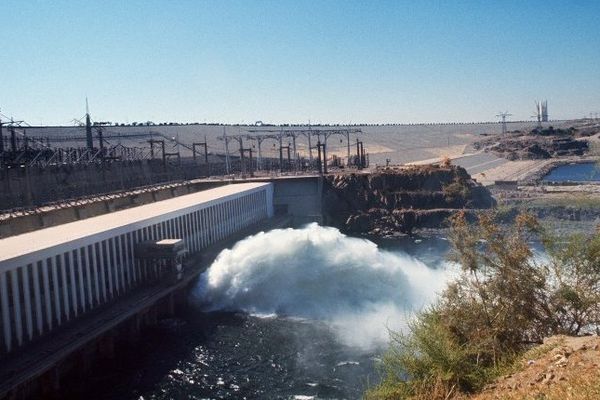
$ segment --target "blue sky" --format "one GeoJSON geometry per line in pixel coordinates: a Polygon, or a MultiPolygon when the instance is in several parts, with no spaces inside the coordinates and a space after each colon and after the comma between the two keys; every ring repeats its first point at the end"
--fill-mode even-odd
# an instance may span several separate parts
{"type": "Polygon", "coordinates": [[[332,1],[247,1],[47,1],[0,0],[0,108],[1,112],[33,124],[66,124],[84,114],[87,95],[94,119],[125,122],[142,121],[169,121],[245,123],[261,120],[266,122],[367,123],[494,120],[498,111],[510,111],[515,119],[529,119],[534,112],[534,99],[548,99],[550,118],[578,118],[600,110],[600,1],[332,1]]]}

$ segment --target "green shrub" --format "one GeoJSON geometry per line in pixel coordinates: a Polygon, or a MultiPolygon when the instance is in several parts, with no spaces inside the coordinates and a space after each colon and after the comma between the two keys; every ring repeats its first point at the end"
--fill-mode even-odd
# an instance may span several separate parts
{"type": "Polygon", "coordinates": [[[443,187],[443,192],[447,202],[451,202],[459,200],[464,201],[470,197],[471,193],[470,187],[464,179],[456,177],[453,182],[448,184],[443,187]]]}
{"type": "Polygon", "coordinates": [[[381,364],[383,378],[381,384],[369,390],[365,396],[369,399],[447,399],[458,393],[471,393],[482,389],[484,385],[504,371],[533,343],[540,343],[545,336],[556,334],[575,334],[600,326],[600,233],[589,237],[575,235],[562,242],[542,232],[535,218],[525,214],[518,215],[511,226],[499,225],[493,213],[479,214],[478,224],[468,224],[464,214],[460,213],[453,217],[450,238],[453,248],[450,258],[461,265],[462,271],[457,279],[450,283],[435,305],[419,313],[410,324],[407,334],[392,332],[390,347],[381,364]],[[530,244],[533,237],[539,233],[544,238],[550,261],[541,264],[533,255],[530,244]]]}

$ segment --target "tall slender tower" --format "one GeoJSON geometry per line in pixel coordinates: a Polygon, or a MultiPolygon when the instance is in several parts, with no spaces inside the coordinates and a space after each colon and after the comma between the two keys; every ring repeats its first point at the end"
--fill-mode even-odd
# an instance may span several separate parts
{"type": "Polygon", "coordinates": [[[544,101],[535,101],[536,107],[536,115],[539,127],[540,126],[542,122],[548,122],[549,118],[548,115],[548,111],[547,100],[542,100],[544,101]]]}
{"type": "Polygon", "coordinates": [[[93,144],[92,129],[91,122],[87,96],[86,98],[86,135],[87,149],[91,151],[92,149],[93,151],[93,144]]]}
{"type": "Polygon", "coordinates": [[[501,118],[502,130],[502,134],[505,135],[506,135],[507,131],[507,127],[506,123],[507,123],[506,119],[508,116],[512,116],[512,114],[508,113],[508,111],[504,112],[501,112],[497,115],[495,116],[501,118]]]}
{"type": "Polygon", "coordinates": [[[547,100],[544,100],[542,103],[542,122],[548,122],[549,118],[548,117],[548,111],[547,100]]]}

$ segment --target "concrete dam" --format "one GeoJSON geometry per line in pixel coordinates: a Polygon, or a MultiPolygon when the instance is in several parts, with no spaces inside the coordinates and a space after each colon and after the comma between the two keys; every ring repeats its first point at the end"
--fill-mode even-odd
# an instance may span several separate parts
{"type": "Polygon", "coordinates": [[[139,333],[140,327],[156,321],[159,314],[173,309],[178,299],[185,298],[185,286],[200,273],[202,264],[210,263],[220,249],[234,239],[238,239],[263,227],[268,227],[276,208],[288,208],[282,201],[290,191],[280,184],[279,205],[274,204],[275,184],[267,182],[252,182],[227,185],[89,218],[83,219],[0,239],[0,310],[2,326],[0,333],[0,398],[31,398],[59,388],[63,370],[68,368],[69,357],[77,365],[88,365],[96,354],[114,351],[114,338],[124,332],[139,333]],[[186,267],[174,283],[157,280],[161,267],[165,267],[165,260],[149,260],[139,253],[139,245],[145,243],[158,244],[170,241],[182,241],[186,267]]]}
{"type": "MultiPolygon", "coordinates": [[[[398,227],[403,219],[402,206],[414,213],[413,206],[432,206],[431,212],[417,215],[414,222],[427,225],[434,215],[450,213],[454,207],[477,206],[474,189],[468,203],[435,202],[443,193],[443,187],[465,172],[457,167],[411,167],[406,169],[331,176],[303,176],[211,181],[189,181],[170,188],[158,188],[153,192],[124,192],[120,195],[14,217],[0,232],[0,399],[56,398],[86,379],[101,361],[112,367],[125,346],[142,345],[141,333],[184,310],[196,287],[212,272],[227,279],[209,293],[216,307],[237,309],[253,292],[237,291],[235,271],[251,279],[257,302],[249,308],[269,314],[279,310],[284,314],[317,317],[330,316],[342,311],[353,312],[357,304],[380,305],[378,298],[391,299],[395,305],[410,304],[411,283],[399,267],[423,269],[418,262],[379,250],[375,244],[365,239],[347,237],[335,228],[313,224],[296,230],[276,230],[315,221],[347,230],[342,224],[357,213],[368,222],[363,233],[378,229],[384,222],[398,227]],[[222,259],[223,251],[249,239],[239,258],[222,259]],[[384,290],[373,283],[383,281],[397,283],[384,290]],[[303,291],[327,283],[327,289],[303,291]],[[306,273],[307,268],[318,268],[315,274],[306,273]],[[269,265],[251,260],[272,260],[269,265]],[[227,290],[229,277],[234,290],[227,290]]],[[[230,350],[236,354],[238,343],[224,349],[218,348],[217,353],[227,359],[230,350]]],[[[267,326],[274,334],[283,319],[267,326]]],[[[197,331],[205,331],[204,321],[198,321],[197,331]]],[[[460,181],[469,188],[476,188],[471,181],[460,181]]],[[[325,347],[336,352],[337,342],[325,347]]],[[[255,343],[249,340],[247,349],[254,349],[255,343]]],[[[287,325],[286,330],[293,332],[297,327],[287,325]]],[[[318,336],[327,337],[328,333],[319,331],[318,336]]],[[[239,341],[247,335],[239,332],[239,341]]]]}

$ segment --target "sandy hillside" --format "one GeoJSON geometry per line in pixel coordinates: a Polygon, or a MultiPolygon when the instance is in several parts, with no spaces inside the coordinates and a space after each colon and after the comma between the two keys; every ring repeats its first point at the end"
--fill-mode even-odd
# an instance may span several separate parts
{"type": "Polygon", "coordinates": [[[591,400],[600,399],[600,338],[596,336],[574,337],[556,336],[546,340],[543,345],[536,347],[526,354],[519,366],[518,371],[498,379],[495,383],[491,384],[480,394],[466,398],[471,400],[512,399],[559,400],[591,400]]]}

